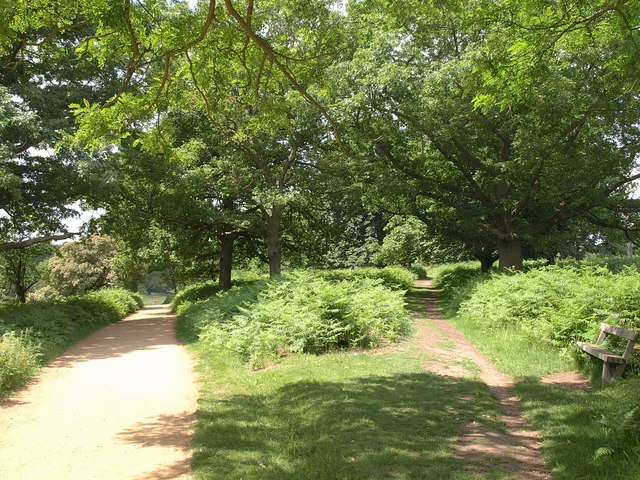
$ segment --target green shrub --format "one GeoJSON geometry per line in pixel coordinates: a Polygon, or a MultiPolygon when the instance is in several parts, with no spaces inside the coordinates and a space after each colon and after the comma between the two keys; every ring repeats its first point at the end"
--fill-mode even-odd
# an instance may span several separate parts
{"type": "MultiPolygon", "coordinates": [[[[119,320],[128,314],[142,306],[142,300],[138,295],[121,289],[110,288],[58,301],[35,301],[17,305],[0,305],[0,335],[9,339],[7,345],[11,347],[11,352],[21,353],[14,358],[22,359],[30,356],[35,358],[35,351],[40,362],[46,361],[65,350],[70,344],[99,327],[119,320]]],[[[14,372],[12,378],[28,378],[33,372],[30,362],[21,361],[11,365],[20,365],[21,374],[14,372]]]]}
{"type": "Polygon", "coordinates": [[[0,336],[0,397],[12,390],[22,385],[29,377],[35,373],[38,367],[38,350],[26,332],[19,334],[11,331],[0,336]]]}
{"type": "Polygon", "coordinates": [[[335,281],[317,273],[299,272],[267,281],[262,281],[243,287],[235,287],[227,292],[220,293],[210,300],[191,305],[181,311],[181,320],[194,326],[203,342],[225,346],[255,367],[262,367],[269,359],[295,352],[318,353],[346,347],[373,347],[388,341],[396,340],[408,327],[410,317],[405,307],[404,292],[391,290],[384,286],[382,279],[360,278],[335,281]]]}
{"type": "Polygon", "coordinates": [[[381,280],[386,287],[393,289],[399,289],[410,290],[419,275],[401,267],[386,267],[382,268],[369,268],[341,269],[315,272],[328,280],[336,281],[362,279],[361,278],[377,279],[381,280]]]}
{"type": "Polygon", "coordinates": [[[428,272],[426,267],[422,265],[413,265],[408,268],[409,272],[410,271],[415,275],[416,275],[418,279],[424,279],[428,278],[428,272]]]}
{"type": "Polygon", "coordinates": [[[472,295],[475,289],[478,284],[489,279],[491,275],[481,272],[479,262],[462,262],[435,266],[430,269],[432,278],[435,286],[439,289],[439,297],[442,302],[442,308],[446,315],[455,315],[458,311],[460,305],[472,295]]]}
{"type": "Polygon", "coordinates": [[[221,291],[218,285],[211,281],[206,282],[198,283],[186,286],[175,294],[171,302],[171,306],[172,310],[177,311],[180,305],[193,303],[210,298],[221,291]]]}
{"type": "MultiPolygon", "coordinates": [[[[207,281],[186,286],[174,295],[171,300],[171,306],[172,310],[177,312],[189,305],[200,301],[209,299],[221,291],[220,287],[215,283],[211,281],[207,281]]],[[[265,278],[264,276],[254,272],[247,271],[234,272],[234,279],[232,283],[233,286],[239,286],[251,284],[265,278]]]]}
{"type": "Polygon", "coordinates": [[[573,259],[562,260],[557,263],[561,266],[571,266],[577,268],[598,266],[603,267],[614,273],[621,272],[626,267],[633,267],[640,268],[640,257],[618,257],[612,256],[610,257],[590,257],[584,260],[580,261],[573,259]]]}
{"type": "MultiPolygon", "coordinates": [[[[603,266],[584,264],[579,266],[552,266],[509,275],[494,275],[487,281],[475,285],[472,295],[462,303],[460,310],[463,320],[480,324],[487,329],[517,328],[535,338],[541,339],[567,351],[574,351],[576,340],[593,341],[597,338],[601,321],[636,330],[640,330],[640,273],[636,267],[624,267],[617,274],[603,266]]],[[[610,347],[616,350],[623,348],[614,338],[610,347]]],[[[637,361],[632,361],[631,370],[638,368],[637,361]]]]}

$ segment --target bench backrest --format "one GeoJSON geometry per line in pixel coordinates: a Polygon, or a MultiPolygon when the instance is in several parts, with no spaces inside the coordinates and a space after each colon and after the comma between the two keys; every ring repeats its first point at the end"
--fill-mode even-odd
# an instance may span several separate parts
{"type": "Polygon", "coordinates": [[[637,332],[614,326],[602,323],[600,329],[600,334],[597,341],[596,340],[596,345],[601,344],[604,340],[607,334],[614,335],[628,340],[627,344],[622,356],[626,360],[627,360],[633,349],[636,340],[638,336],[637,332]]]}

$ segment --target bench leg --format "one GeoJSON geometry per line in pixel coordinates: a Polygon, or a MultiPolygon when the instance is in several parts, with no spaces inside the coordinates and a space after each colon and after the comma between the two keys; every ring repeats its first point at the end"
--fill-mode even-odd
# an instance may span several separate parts
{"type": "Polygon", "coordinates": [[[619,378],[622,374],[624,370],[625,366],[624,364],[620,364],[603,362],[602,382],[604,386],[605,385],[610,384],[614,379],[619,378]]]}

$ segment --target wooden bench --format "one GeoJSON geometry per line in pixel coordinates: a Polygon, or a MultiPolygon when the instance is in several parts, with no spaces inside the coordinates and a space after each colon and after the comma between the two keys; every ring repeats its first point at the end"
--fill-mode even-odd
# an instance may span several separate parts
{"type": "Polygon", "coordinates": [[[600,334],[595,344],[596,345],[584,342],[577,342],[578,347],[585,352],[603,361],[602,384],[610,384],[614,379],[619,378],[622,374],[626,365],[627,360],[633,349],[638,333],[630,330],[602,323],[600,329],[600,334]],[[617,354],[600,347],[607,335],[613,335],[627,340],[627,344],[621,356],[617,354]]]}

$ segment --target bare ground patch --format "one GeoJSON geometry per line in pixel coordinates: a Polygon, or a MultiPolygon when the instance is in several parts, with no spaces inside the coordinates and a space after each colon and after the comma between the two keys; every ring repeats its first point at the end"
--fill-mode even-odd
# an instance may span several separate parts
{"type": "Polygon", "coordinates": [[[588,379],[585,378],[577,372],[560,372],[545,376],[540,379],[540,382],[546,384],[568,389],[583,390],[588,390],[592,388],[592,386],[588,379]]]}

